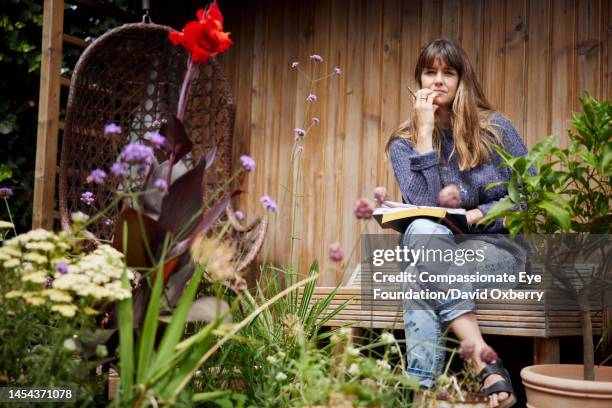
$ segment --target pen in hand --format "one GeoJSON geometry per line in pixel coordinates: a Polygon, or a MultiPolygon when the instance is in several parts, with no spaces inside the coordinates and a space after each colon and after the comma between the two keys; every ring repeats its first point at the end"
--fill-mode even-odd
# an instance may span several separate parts
{"type": "Polygon", "coordinates": [[[416,101],[417,97],[416,95],[408,85],[407,88],[412,95],[415,99],[416,101]]]}

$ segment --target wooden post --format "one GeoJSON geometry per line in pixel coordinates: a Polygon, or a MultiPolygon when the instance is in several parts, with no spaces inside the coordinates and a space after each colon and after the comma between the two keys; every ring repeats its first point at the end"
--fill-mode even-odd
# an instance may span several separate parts
{"type": "Polygon", "coordinates": [[[534,343],[534,355],[533,359],[535,364],[558,364],[560,361],[560,341],[558,337],[552,338],[541,338],[537,337],[533,339],[534,343]]]}
{"type": "Polygon", "coordinates": [[[32,228],[40,228],[51,229],[53,225],[53,216],[55,189],[60,93],[60,71],[61,67],[64,8],[64,0],[44,0],[42,46],[42,54],[40,78],[39,110],[38,117],[37,140],[32,228]]]}

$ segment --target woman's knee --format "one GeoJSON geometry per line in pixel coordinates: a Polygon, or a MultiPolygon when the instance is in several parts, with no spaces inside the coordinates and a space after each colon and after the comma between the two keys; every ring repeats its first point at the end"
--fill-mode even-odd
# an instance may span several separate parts
{"type": "Polygon", "coordinates": [[[452,231],[445,226],[438,223],[430,219],[424,218],[418,218],[411,222],[404,234],[404,244],[408,244],[408,237],[412,235],[428,235],[437,234],[448,235],[452,235],[452,231]]]}

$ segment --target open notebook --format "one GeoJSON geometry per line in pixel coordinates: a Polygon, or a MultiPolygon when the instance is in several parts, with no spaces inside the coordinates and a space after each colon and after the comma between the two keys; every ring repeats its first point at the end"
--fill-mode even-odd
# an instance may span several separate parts
{"type": "Polygon", "coordinates": [[[449,227],[456,234],[469,233],[469,226],[467,220],[465,209],[459,209],[438,207],[420,206],[389,201],[385,201],[381,207],[375,209],[373,215],[382,228],[391,228],[401,233],[404,233],[409,224],[416,218],[429,218],[437,221],[449,227]]]}

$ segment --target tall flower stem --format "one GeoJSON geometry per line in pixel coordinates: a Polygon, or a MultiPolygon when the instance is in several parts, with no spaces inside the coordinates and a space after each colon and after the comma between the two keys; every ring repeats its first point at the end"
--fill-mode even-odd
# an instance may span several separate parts
{"type": "MultiPolygon", "coordinates": [[[[184,79],[182,85],[177,108],[177,118],[183,123],[190,88],[192,80],[194,76],[196,69],[196,65],[193,61],[191,55],[189,53],[187,68],[184,79]]],[[[173,167],[175,163],[174,152],[171,152],[169,160],[170,164],[166,178],[166,182],[169,187],[172,180],[172,173],[173,167]]]]}
{"type": "Polygon", "coordinates": [[[190,54],[188,61],[187,70],[182,84],[181,91],[177,108],[177,118],[182,122],[184,118],[187,102],[190,86],[196,70],[196,65],[193,61],[190,54]]]}
{"type": "Polygon", "coordinates": [[[10,207],[6,198],[4,198],[5,203],[8,213],[10,222],[13,226],[12,228],[15,236],[17,236],[17,234],[11,211],[10,212],[10,207]]]}

